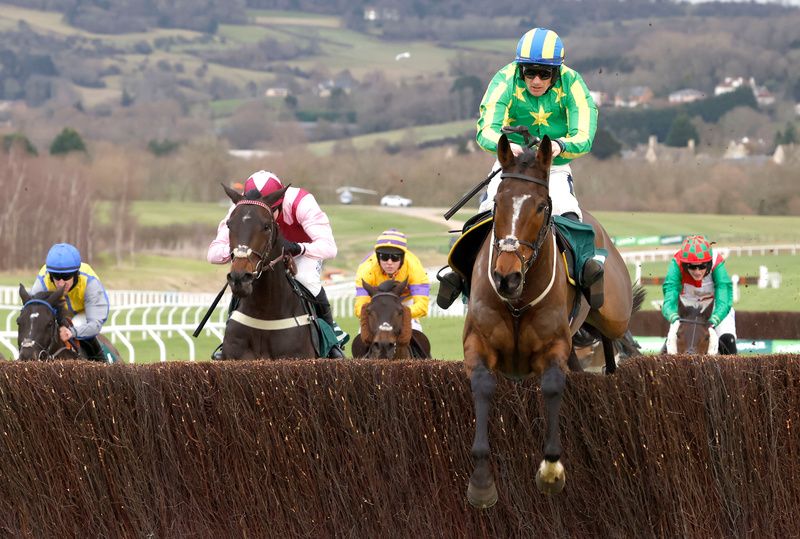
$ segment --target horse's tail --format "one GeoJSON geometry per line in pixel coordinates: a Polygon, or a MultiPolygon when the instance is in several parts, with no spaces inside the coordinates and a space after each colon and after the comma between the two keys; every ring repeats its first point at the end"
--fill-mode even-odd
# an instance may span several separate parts
{"type": "Polygon", "coordinates": [[[644,302],[646,295],[646,289],[642,285],[638,284],[634,284],[632,287],[632,305],[631,316],[640,310],[644,302]]]}
{"type": "MultiPolygon", "coordinates": [[[[637,356],[641,356],[640,346],[631,333],[629,328],[622,338],[615,340],[616,350],[621,355],[629,357],[637,356]]],[[[636,284],[632,286],[632,303],[631,316],[640,310],[644,302],[646,294],[646,290],[642,285],[636,284]]]]}

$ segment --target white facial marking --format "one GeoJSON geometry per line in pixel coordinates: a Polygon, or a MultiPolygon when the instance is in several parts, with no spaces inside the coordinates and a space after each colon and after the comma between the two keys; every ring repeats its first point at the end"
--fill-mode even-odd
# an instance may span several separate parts
{"type": "Polygon", "coordinates": [[[387,322],[384,322],[377,328],[381,331],[393,331],[393,326],[387,322]]]}
{"type": "Polygon", "coordinates": [[[526,195],[513,196],[513,210],[511,230],[512,234],[516,232],[517,221],[518,221],[521,210],[523,203],[532,195],[526,194],[526,195]]]}
{"type": "Polygon", "coordinates": [[[33,313],[30,315],[30,319],[34,319],[39,317],[39,313],[33,313]]]}

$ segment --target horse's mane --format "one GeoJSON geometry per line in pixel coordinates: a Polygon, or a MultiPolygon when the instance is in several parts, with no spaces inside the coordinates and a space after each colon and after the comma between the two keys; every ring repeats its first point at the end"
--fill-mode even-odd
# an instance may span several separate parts
{"type": "Polygon", "coordinates": [[[534,149],[525,147],[522,153],[518,157],[518,162],[519,166],[527,168],[531,167],[535,164],[536,152],[534,149]]]}
{"type": "Polygon", "coordinates": [[[388,280],[383,282],[378,285],[378,292],[391,292],[395,286],[399,283],[399,281],[393,280],[388,280]]]}
{"type": "Polygon", "coordinates": [[[243,198],[249,200],[258,200],[263,197],[262,196],[260,192],[256,189],[251,189],[249,190],[243,194],[243,198]]]}

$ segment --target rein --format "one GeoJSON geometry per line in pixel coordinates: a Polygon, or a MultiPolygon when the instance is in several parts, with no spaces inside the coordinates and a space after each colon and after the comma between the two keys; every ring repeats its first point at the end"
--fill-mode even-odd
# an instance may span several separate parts
{"type": "MultiPolygon", "coordinates": [[[[29,339],[24,339],[20,344],[20,348],[38,347],[37,359],[42,360],[51,360],[57,357],[61,352],[66,351],[76,352],[79,346],[77,342],[74,344],[70,341],[61,341],[59,334],[59,330],[60,324],[56,323],[51,338],[51,343],[63,343],[63,345],[54,352],[50,352],[50,346],[45,347],[35,340],[29,339]]],[[[50,311],[57,323],[58,317],[58,310],[48,302],[44,300],[34,298],[25,302],[20,310],[21,313],[27,307],[33,304],[40,304],[46,306],[50,311]]]]}

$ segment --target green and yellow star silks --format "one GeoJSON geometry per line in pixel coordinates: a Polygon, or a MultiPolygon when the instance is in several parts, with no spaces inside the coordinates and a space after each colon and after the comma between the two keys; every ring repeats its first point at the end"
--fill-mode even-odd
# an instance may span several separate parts
{"type": "MultiPolygon", "coordinates": [[[[565,164],[590,151],[597,127],[598,111],[586,85],[579,73],[563,65],[554,85],[542,96],[538,98],[529,93],[514,61],[497,72],[490,82],[480,104],[480,115],[477,125],[477,143],[486,151],[496,153],[502,126],[527,125],[531,134],[540,137],[547,135],[552,139],[560,139],[565,144],[565,151],[554,159],[553,164],[565,164]]],[[[521,146],[524,142],[520,135],[513,134],[508,138],[521,146]]]]}

